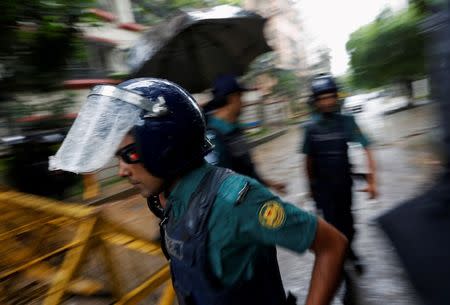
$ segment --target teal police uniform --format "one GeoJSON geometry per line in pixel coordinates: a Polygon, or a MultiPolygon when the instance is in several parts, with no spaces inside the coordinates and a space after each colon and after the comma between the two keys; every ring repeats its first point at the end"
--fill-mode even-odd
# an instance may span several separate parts
{"type": "MultiPolygon", "coordinates": [[[[233,173],[225,179],[219,188],[207,222],[208,239],[207,244],[207,259],[213,274],[225,287],[250,279],[255,271],[255,257],[260,256],[270,249],[266,246],[278,245],[296,252],[302,253],[310,247],[315,237],[317,225],[317,217],[283,201],[268,190],[254,179],[233,173]]],[[[168,200],[171,206],[170,217],[175,223],[187,212],[191,195],[201,182],[202,178],[215,166],[206,163],[189,173],[181,179],[170,193],[168,200]]]]}
{"type": "Polygon", "coordinates": [[[207,119],[208,125],[207,136],[215,148],[204,158],[211,164],[222,167],[231,169],[237,173],[253,178],[262,183],[265,183],[254,166],[250,152],[250,147],[246,137],[238,123],[231,123],[211,115],[209,115],[207,119]]]}
{"type": "MultiPolygon", "coordinates": [[[[369,147],[370,143],[369,139],[364,135],[355,121],[354,117],[349,115],[337,114],[333,114],[333,117],[329,118],[326,118],[321,114],[315,112],[312,116],[311,121],[318,124],[333,128],[338,124],[338,120],[342,120],[344,126],[345,132],[348,136],[348,142],[360,143],[364,147],[369,147]]],[[[308,155],[311,152],[310,145],[311,147],[310,136],[309,125],[306,125],[304,136],[304,140],[303,145],[300,147],[300,151],[304,154],[308,155]]]]}
{"type": "Polygon", "coordinates": [[[238,125],[226,121],[215,117],[213,115],[209,115],[207,119],[208,125],[207,136],[214,146],[214,150],[206,156],[208,162],[215,165],[227,168],[230,168],[232,164],[231,156],[228,153],[224,137],[227,135],[237,131],[239,127],[238,125]]]}

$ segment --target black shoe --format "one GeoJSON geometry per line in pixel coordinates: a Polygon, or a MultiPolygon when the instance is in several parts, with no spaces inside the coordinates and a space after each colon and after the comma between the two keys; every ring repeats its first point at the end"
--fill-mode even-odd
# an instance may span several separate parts
{"type": "Polygon", "coordinates": [[[352,248],[349,249],[348,258],[352,265],[358,275],[362,275],[365,272],[366,268],[365,266],[359,257],[353,250],[352,248]]]}
{"type": "Polygon", "coordinates": [[[288,292],[288,294],[285,305],[296,305],[297,303],[297,298],[290,292],[288,292]]]}
{"type": "Polygon", "coordinates": [[[351,261],[355,270],[358,275],[362,275],[366,270],[366,266],[362,263],[360,259],[356,259],[351,261]]]}
{"type": "Polygon", "coordinates": [[[357,304],[356,300],[355,289],[355,284],[350,274],[344,271],[344,281],[345,285],[343,298],[342,301],[343,305],[355,305],[357,304]]]}
{"type": "Polygon", "coordinates": [[[343,297],[342,301],[343,305],[354,305],[358,304],[356,302],[355,295],[354,297],[353,293],[346,289],[346,290],[343,297]]]}

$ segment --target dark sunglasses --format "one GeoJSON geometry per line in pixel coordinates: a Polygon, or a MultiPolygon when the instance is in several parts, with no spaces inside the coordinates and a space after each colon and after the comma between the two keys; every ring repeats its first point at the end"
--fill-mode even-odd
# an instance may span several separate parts
{"type": "Polygon", "coordinates": [[[138,152],[137,153],[137,148],[135,143],[131,143],[116,152],[116,156],[121,158],[125,163],[129,164],[133,164],[141,162],[140,156],[138,152]]]}

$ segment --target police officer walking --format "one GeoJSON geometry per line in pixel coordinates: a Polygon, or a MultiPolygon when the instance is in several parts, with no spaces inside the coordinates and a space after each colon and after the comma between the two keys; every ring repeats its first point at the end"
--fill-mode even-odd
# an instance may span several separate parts
{"type": "Polygon", "coordinates": [[[346,236],[350,244],[348,258],[353,262],[356,269],[359,273],[363,272],[363,266],[351,245],[355,233],[353,216],[351,212],[352,200],[352,187],[351,168],[348,155],[348,142],[357,142],[363,145],[370,172],[367,176],[368,187],[365,191],[369,193],[369,198],[374,199],[377,195],[375,175],[375,162],[369,147],[369,142],[367,138],[360,130],[353,117],[340,114],[337,101],[338,95],[338,88],[332,76],[328,75],[321,75],[313,79],[311,101],[316,111],[313,116],[310,124],[306,127],[302,151],[306,156],[306,172],[309,182],[310,191],[317,206],[323,213],[325,220],[332,224],[346,236]]]}
{"type": "Polygon", "coordinates": [[[208,137],[214,145],[214,150],[205,157],[207,161],[217,166],[229,168],[238,173],[256,179],[264,185],[269,187],[281,193],[285,193],[285,184],[264,178],[257,171],[253,163],[248,142],[238,122],[239,117],[242,109],[242,93],[249,90],[239,84],[234,76],[230,75],[221,75],[214,80],[213,87],[213,99],[203,108],[207,116],[208,137]]]}
{"type": "Polygon", "coordinates": [[[142,196],[154,203],[162,193],[166,200],[162,208],[162,221],[164,248],[170,262],[173,283],[180,305],[210,305],[214,304],[235,305],[273,305],[286,304],[286,299],[277,262],[276,245],[301,253],[309,249],[316,255],[306,305],[329,305],[339,283],[342,266],[346,251],[346,238],[327,222],[280,199],[257,181],[205,162],[204,157],[212,148],[205,134],[205,120],[193,97],[177,85],[165,80],[146,78],[129,80],[116,86],[96,86],[90,94],[59,151],[50,160],[51,169],[62,169],[79,173],[94,171],[104,166],[115,154],[119,161],[119,174],[140,190],[142,196]]]}

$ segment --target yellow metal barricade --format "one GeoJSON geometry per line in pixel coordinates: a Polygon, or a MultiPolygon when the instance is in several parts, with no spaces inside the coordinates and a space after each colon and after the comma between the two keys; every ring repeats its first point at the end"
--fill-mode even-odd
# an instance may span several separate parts
{"type": "Polygon", "coordinates": [[[83,194],[82,196],[83,200],[87,200],[92,199],[96,197],[100,194],[100,185],[96,178],[96,174],[87,174],[83,175],[83,194]]]}
{"type": "Polygon", "coordinates": [[[123,226],[113,223],[103,216],[101,207],[89,207],[73,204],[64,203],[32,195],[7,190],[0,193],[0,304],[30,304],[40,298],[43,305],[52,305],[61,304],[67,295],[83,295],[87,296],[106,291],[111,293],[117,305],[137,304],[156,292],[160,295],[158,305],[168,305],[173,304],[175,297],[170,278],[169,266],[165,262],[154,268],[156,271],[140,283],[129,289],[124,284],[123,273],[128,271],[116,261],[113,249],[118,247],[123,251],[139,253],[148,259],[163,262],[161,249],[158,244],[128,230],[123,226]],[[95,274],[83,274],[84,266],[90,262],[97,267],[101,265],[106,274],[107,284],[98,279],[100,271],[95,274]]]}

